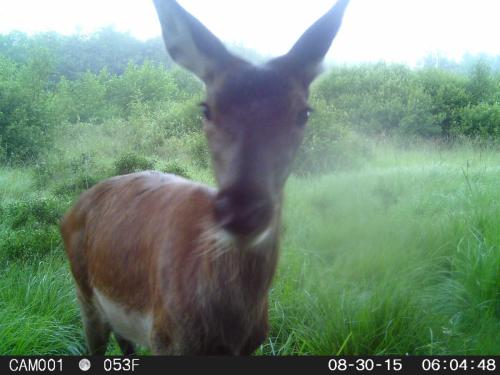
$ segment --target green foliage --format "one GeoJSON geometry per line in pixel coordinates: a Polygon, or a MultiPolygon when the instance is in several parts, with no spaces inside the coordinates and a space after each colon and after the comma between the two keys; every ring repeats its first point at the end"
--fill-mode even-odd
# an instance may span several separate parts
{"type": "Polygon", "coordinates": [[[431,99],[429,110],[429,114],[433,117],[433,122],[441,129],[441,133],[446,136],[450,135],[450,131],[460,123],[460,108],[466,106],[469,101],[469,97],[466,90],[467,80],[465,76],[461,76],[441,69],[430,68],[417,72],[418,79],[422,84],[424,93],[431,99]]]}
{"type": "Polygon", "coordinates": [[[156,131],[163,131],[156,128],[159,122],[168,122],[168,128],[163,129],[167,136],[183,134],[198,128],[199,118],[197,109],[193,101],[199,101],[201,94],[201,85],[192,75],[179,69],[166,70],[161,66],[147,61],[141,66],[130,63],[122,75],[112,75],[105,69],[96,74],[88,72],[83,73],[76,79],[71,81],[63,77],[56,86],[54,94],[49,104],[49,108],[54,117],[60,122],[68,122],[72,123],[83,122],[101,123],[105,120],[114,117],[126,118],[133,123],[143,125],[147,122],[153,122],[156,131]]]}
{"type": "Polygon", "coordinates": [[[0,326],[0,353],[7,355],[21,355],[29,353],[40,355],[62,353],[75,355],[85,352],[84,338],[80,323],[80,318],[73,285],[73,280],[68,271],[66,260],[62,258],[60,253],[56,252],[41,259],[23,262],[12,262],[3,265],[0,275],[0,318],[2,322],[0,326]]]}
{"type": "Polygon", "coordinates": [[[47,52],[42,50],[35,50],[25,65],[19,66],[10,60],[0,55],[0,138],[3,157],[12,162],[22,162],[36,159],[41,151],[50,141],[48,130],[51,125],[51,117],[46,109],[49,97],[48,88],[48,82],[51,72],[51,59],[47,52]]]}
{"type": "Polygon", "coordinates": [[[177,161],[169,161],[160,164],[155,168],[162,172],[170,174],[174,174],[188,179],[191,177],[188,169],[183,165],[177,161]]]}
{"type": "Polygon", "coordinates": [[[407,115],[412,114],[416,106],[419,112],[423,110],[418,106],[426,103],[409,98],[419,96],[418,89],[411,70],[404,66],[380,64],[370,66],[344,67],[336,68],[316,85],[316,95],[334,106],[340,116],[341,121],[351,124],[356,130],[369,134],[391,133],[398,130],[401,125],[402,121],[410,122],[407,115]]]}
{"type": "Polygon", "coordinates": [[[51,158],[48,156],[38,161],[33,168],[33,172],[34,186],[38,189],[47,189],[51,190],[58,196],[70,195],[71,196],[78,194],[88,189],[104,178],[109,176],[109,172],[97,166],[93,153],[84,152],[74,157],[71,157],[66,160],[61,160],[58,158],[51,158]]]}
{"type": "Polygon", "coordinates": [[[467,136],[473,137],[497,139],[500,138],[500,102],[489,104],[484,102],[476,105],[465,107],[460,110],[461,124],[453,130],[458,134],[463,134],[467,136]]]}
{"type": "Polygon", "coordinates": [[[163,67],[155,65],[146,61],[143,65],[139,66],[133,64],[129,64],[123,75],[115,76],[109,81],[107,95],[108,100],[115,105],[116,105],[122,116],[126,116],[130,114],[130,107],[131,103],[141,102],[148,103],[157,103],[161,101],[173,100],[178,94],[178,89],[172,78],[163,67]]]}
{"type": "Polygon", "coordinates": [[[286,230],[282,244],[283,250],[279,273],[271,293],[271,334],[262,349],[262,353],[276,355],[319,354],[377,354],[384,355],[400,353],[421,354],[481,354],[498,352],[500,345],[496,332],[500,326],[498,319],[500,262],[500,238],[494,226],[499,224],[498,151],[472,150],[467,147],[446,148],[428,143],[410,146],[402,150],[387,142],[376,147],[374,159],[367,162],[364,170],[306,179],[292,179],[288,185],[284,218],[286,230]]]}
{"type": "Polygon", "coordinates": [[[57,196],[74,196],[79,194],[90,188],[94,185],[98,183],[101,179],[100,177],[92,176],[93,175],[80,174],[60,184],[53,189],[53,193],[57,196]]]}
{"type": "MultiPolygon", "coordinates": [[[[184,70],[167,63],[161,43],[153,41],[142,44],[127,35],[106,29],[85,39],[81,36],[65,37],[52,33],[29,37],[19,32],[0,37],[0,163],[39,162],[40,155],[50,150],[54,135],[63,127],[81,123],[99,125],[109,121],[121,121],[128,126],[125,136],[134,136],[134,152],[157,153],[172,139],[200,133],[201,118],[197,104],[202,100],[203,91],[201,82],[184,70]],[[152,51],[157,47],[161,52],[163,60],[152,51]]],[[[328,171],[356,165],[368,155],[354,133],[373,136],[443,138],[466,136],[494,138],[498,133],[497,107],[500,100],[500,77],[497,60],[467,58],[461,66],[439,57],[425,62],[424,68],[412,69],[406,66],[380,63],[355,66],[337,66],[317,81],[311,91],[311,103],[318,108],[311,124],[297,169],[308,170],[313,158],[317,164],[311,170],[328,171]],[[326,154],[337,155],[331,160],[317,159],[326,154]]],[[[191,143],[196,165],[205,168],[209,165],[203,149],[203,142],[194,136],[191,143]]]]}
{"type": "Polygon", "coordinates": [[[118,158],[114,163],[116,175],[120,175],[127,174],[140,171],[153,169],[154,165],[154,162],[144,157],[134,153],[127,153],[118,158]]]}
{"type": "Polygon", "coordinates": [[[110,77],[106,70],[102,70],[98,75],[88,72],[82,74],[78,80],[70,81],[63,76],[57,85],[50,104],[50,109],[59,122],[100,122],[113,114],[113,107],[106,103],[107,85],[110,77]]]}
{"type": "Polygon", "coordinates": [[[33,197],[12,202],[2,206],[0,212],[1,221],[0,230],[0,261],[15,260],[25,260],[38,259],[55,250],[60,244],[60,236],[58,226],[61,217],[66,207],[65,203],[52,198],[33,197]]]}
{"type": "MultiPolygon", "coordinates": [[[[494,354],[499,352],[499,232],[498,143],[500,120],[500,76],[494,62],[470,58],[461,65],[439,60],[417,69],[387,64],[336,67],[312,86],[310,102],[315,109],[294,168],[295,174],[308,178],[291,177],[286,189],[282,245],[283,255],[270,297],[270,335],[259,351],[265,354],[494,354]]],[[[154,168],[213,185],[208,166],[210,159],[197,104],[202,99],[202,84],[189,73],[169,66],[160,40],[143,43],[109,29],[92,36],[62,36],[50,33],[29,37],[19,32],[0,36],[0,162],[13,166],[0,168],[0,322],[0,354],[82,354],[83,339],[71,277],[61,251],[58,220],[77,195],[107,176],[154,168]]]]}
{"type": "Polygon", "coordinates": [[[471,98],[470,104],[478,104],[484,102],[490,102],[498,93],[498,88],[495,82],[491,67],[483,60],[480,60],[472,66],[466,88],[471,98]]]}
{"type": "Polygon", "coordinates": [[[58,248],[61,243],[61,239],[59,231],[56,227],[51,227],[47,228],[24,228],[0,232],[0,261],[14,260],[19,261],[27,261],[40,258],[49,254],[58,248]]]}
{"type": "Polygon", "coordinates": [[[28,227],[32,228],[58,224],[60,218],[61,218],[64,207],[58,200],[49,198],[41,198],[37,197],[24,200],[21,200],[8,204],[2,208],[2,220],[4,225],[7,224],[13,229],[18,229],[22,227],[28,227]]]}
{"type": "MultiPolygon", "coordinates": [[[[313,94],[320,100],[324,100],[333,107],[337,117],[337,121],[363,134],[417,136],[425,137],[454,136],[469,128],[466,108],[476,106],[485,103],[492,106],[499,102],[500,84],[500,76],[492,72],[491,67],[482,61],[477,61],[471,68],[468,74],[464,74],[435,68],[412,70],[404,66],[383,64],[342,67],[333,68],[332,72],[318,82],[313,90],[313,94]]],[[[474,133],[480,136],[491,135],[491,131],[474,133]]]]}
{"type": "Polygon", "coordinates": [[[164,113],[164,116],[160,117],[158,121],[164,130],[164,134],[168,137],[178,137],[194,133],[199,133],[201,128],[201,117],[198,105],[200,99],[196,98],[185,102],[172,102],[164,113]]]}
{"type": "MultiPolygon", "coordinates": [[[[121,75],[112,74],[105,67],[97,73],[86,70],[68,77],[61,76],[54,79],[54,71],[58,61],[51,57],[49,51],[41,49],[34,49],[26,57],[18,58],[24,62],[19,64],[0,54],[0,162],[6,163],[33,162],[53,144],[54,129],[58,126],[83,122],[99,124],[114,117],[127,119],[138,131],[137,137],[145,147],[155,147],[162,144],[165,138],[199,131],[200,118],[197,103],[200,99],[202,90],[201,83],[188,73],[178,69],[166,70],[164,66],[146,60],[140,66],[130,61],[121,75]]],[[[28,43],[29,39],[20,36],[21,40],[28,43]]],[[[50,46],[54,40],[45,40],[50,46]]]]}
{"type": "Polygon", "coordinates": [[[172,79],[175,84],[179,89],[176,94],[178,100],[189,100],[195,97],[199,97],[203,92],[203,87],[202,83],[189,72],[184,69],[177,66],[174,66],[169,72],[172,79]]]}
{"type": "Polygon", "coordinates": [[[135,102],[130,105],[130,114],[128,120],[134,135],[136,148],[150,152],[164,145],[169,138],[179,138],[200,132],[201,126],[201,120],[198,106],[199,100],[194,99],[179,102],[175,101],[168,101],[153,105],[143,102],[135,102]]]}
{"type": "Polygon", "coordinates": [[[110,28],[105,28],[91,35],[79,34],[67,36],[51,32],[42,33],[31,36],[21,32],[14,32],[4,35],[0,35],[0,54],[7,56],[18,63],[23,64],[27,61],[32,50],[41,47],[48,49],[54,57],[56,77],[64,76],[71,80],[77,79],[82,72],[89,71],[96,74],[106,67],[111,74],[123,74],[129,62],[139,65],[148,60],[167,66],[172,64],[171,60],[165,50],[163,42],[160,37],[146,41],[140,41],[128,34],[119,32],[110,28]]]}
{"type": "Polygon", "coordinates": [[[72,199],[76,196],[110,175],[109,171],[101,167],[96,167],[93,158],[88,154],[82,154],[77,157],[69,158],[69,160],[57,160],[49,159],[37,163],[33,169],[33,176],[34,188],[49,191],[57,197],[64,200],[72,199]]]}
{"type": "MultiPolygon", "coordinates": [[[[269,312],[270,334],[256,354],[270,355],[428,355],[493,355],[500,351],[498,314],[500,307],[498,282],[500,275],[500,191],[498,187],[498,166],[500,162],[498,147],[485,147],[466,138],[454,145],[418,139],[402,146],[386,140],[371,143],[370,158],[363,162],[364,168],[328,175],[299,178],[292,176],[286,186],[283,216],[285,230],[281,237],[281,257],[270,295],[269,312]]],[[[6,193],[4,180],[14,181],[14,170],[2,170],[0,174],[0,188],[10,203],[2,202],[0,213],[0,283],[0,354],[84,354],[84,340],[72,278],[62,250],[54,213],[62,212],[69,202],[56,203],[62,198],[42,198],[22,185],[17,193],[6,193]],[[24,218],[14,230],[11,225],[18,212],[24,218]]],[[[109,162],[94,156],[82,155],[77,151],[64,164],[70,170],[82,171],[84,166],[109,162]]],[[[190,170],[192,179],[205,181],[206,172],[180,160],[164,158],[190,170]]],[[[28,173],[15,169],[23,181],[28,173]]],[[[107,354],[119,354],[114,344],[107,354]]],[[[159,163],[155,167],[162,169],[171,162],[159,163]]]]}
{"type": "Polygon", "coordinates": [[[187,147],[189,148],[193,164],[198,167],[203,168],[208,168],[210,161],[210,156],[206,139],[204,135],[200,133],[196,133],[189,136],[188,141],[187,147]]]}
{"type": "Polygon", "coordinates": [[[339,122],[340,115],[335,107],[322,99],[313,98],[312,102],[315,110],[307,127],[304,142],[296,159],[294,164],[293,171],[298,175],[304,175],[319,174],[356,168],[360,166],[366,159],[370,157],[370,147],[368,143],[339,122]]]}

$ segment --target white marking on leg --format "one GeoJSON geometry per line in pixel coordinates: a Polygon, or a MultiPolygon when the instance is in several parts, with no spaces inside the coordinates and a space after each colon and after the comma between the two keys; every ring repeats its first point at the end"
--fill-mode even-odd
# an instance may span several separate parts
{"type": "Polygon", "coordinates": [[[124,338],[132,342],[146,347],[150,347],[150,334],[152,329],[153,321],[151,314],[145,314],[141,312],[128,309],[118,303],[113,301],[98,290],[94,288],[94,293],[96,297],[96,302],[102,311],[105,318],[114,331],[124,338]]]}

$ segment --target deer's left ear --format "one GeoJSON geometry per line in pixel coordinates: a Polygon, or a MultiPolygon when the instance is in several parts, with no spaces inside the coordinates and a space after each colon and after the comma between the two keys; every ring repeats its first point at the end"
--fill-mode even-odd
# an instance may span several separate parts
{"type": "Polygon", "coordinates": [[[224,73],[228,66],[242,60],[229,53],[221,41],[214,35],[198,20],[184,9],[174,0],[154,0],[155,5],[162,29],[163,37],[167,50],[174,61],[195,74],[209,86],[219,74],[224,73]]]}
{"type": "Polygon", "coordinates": [[[321,64],[333,41],[341,25],[342,19],[349,0],[338,0],[336,4],[324,15],[305,31],[289,52],[285,55],[270,61],[269,64],[277,66],[288,71],[307,86],[313,81],[320,71],[321,64]]]}

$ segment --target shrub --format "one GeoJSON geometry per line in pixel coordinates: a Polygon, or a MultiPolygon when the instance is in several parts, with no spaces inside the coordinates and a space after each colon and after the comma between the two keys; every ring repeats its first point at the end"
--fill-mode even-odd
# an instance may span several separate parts
{"type": "Polygon", "coordinates": [[[203,168],[208,168],[210,161],[210,157],[207,143],[206,139],[204,135],[200,133],[195,133],[190,135],[188,141],[188,147],[190,151],[190,155],[192,159],[193,164],[198,167],[203,168]]]}
{"type": "Polygon", "coordinates": [[[130,115],[130,105],[134,102],[156,103],[173,99],[178,95],[178,88],[173,79],[162,66],[148,61],[141,65],[137,65],[131,62],[128,65],[124,73],[119,76],[114,76],[108,83],[107,100],[119,109],[120,113],[130,115]]]}
{"type": "Polygon", "coordinates": [[[33,169],[33,175],[34,187],[37,189],[42,189],[47,186],[48,183],[52,180],[53,176],[53,170],[45,160],[38,160],[35,165],[33,169]]]}
{"type": "Polygon", "coordinates": [[[77,195],[90,188],[101,180],[101,178],[85,174],[80,174],[72,178],[68,181],[64,182],[56,187],[53,191],[54,194],[58,196],[73,195],[77,195]]]}
{"type": "Polygon", "coordinates": [[[466,105],[470,101],[470,97],[466,91],[466,77],[452,73],[452,72],[434,68],[428,68],[417,72],[417,79],[423,90],[431,100],[429,112],[433,117],[433,121],[441,130],[441,134],[445,136],[449,135],[452,128],[458,121],[458,109],[466,105]]]}
{"type": "Polygon", "coordinates": [[[127,174],[139,171],[153,169],[154,163],[145,157],[138,155],[134,153],[128,153],[123,155],[118,159],[114,163],[116,175],[120,175],[127,174]]]}
{"type": "Polygon", "coordinates": [[[158,122],[166,137],[178,136],[177,137],[200,132],[201,126],[201,116],[199,106],[198,104],[200,100],[197,98],[183,102],[169,102],[167,108],[163,111],[158,119],[158,122]]]}
{"type": "Polygon", "coordinates": [[[461,124],[454,129],[456,134],[464,134],[471,137],[490,138],[498,138],[500,135],[500,103],[489,104],[487,103],[480,103],[480,104],[464,108],[460,111],[461,119],[461,124]]]}
{"type": "Polygon", "coordinates": [[[42,198],[38,197],[14,202],[5,206],[2,211],[3,223],[8,225],[13,229],[17,229],[26,227],[31,228],[36,228],[45,227],[49,225],[57,225],[65,209],[65,203],[52,198],[42,198]]]}
{"type": "Polygon", "coordinates": [[[82,122],[101,122],[106,118],[110,118],[114,107],[106,102],[106,84],[111,78],[105,69],[97,75],[89,72],[82,73],[78,80],[70,81],[63,76],[56,87],[54,94],[48,104],[58,122],[69,122],[73,123],[82,122]]]}
{"type": "Polygon", "coordinates": [[[49,97],[47,92],[48,80],[51,73],[52,62],[48,51],[33,50],[28,62],[24,65],[20,66],[0,55],[0,134],[1,148],[5,158],[12,162],[19,163],[34,160],[44,148],[50,144],[49,130],[52,124],[46,103],[49,97]]]}
{"type": "Polygon", "coordinates": [[[313,104],[316,110],[307,126],[304,142],[300,149],[292,170],[296,175],[310,175],[328,173],[357,167],[371,155],[371,150],[369,144],[364,140],[351,131],[338,120],[339,116],[337,109],[323,100],[317,100],[313,104]]]}
{"type": "Polygon", "coordinates": [[[135,148],[143,153],[156,153],[160,148],[164,146],[168,139],[174,137],[179,138],[196,133],[200,133],[201,125],[201,117],[197,98],[192,98],[181,102],[169,101],[153,104],[142,101],[136,101],[130,104],[130,115],[128,116],[129,128],[134,138],[135,148]]]}
{"type": "Polygon", "coordinates": [[[190,179],[190,175],[188,169],[177,161],[167,161],[169,162],[161,163],[155,168],[165,173],[173,174],[186,178],[190,179]]]}
{"type": "Polygon", "coordinates": [[[0,260],[15,260],[19,259],[24,260],[35,259],[47,254],[59,246],[61,241],[58,226],[61,218],[67,206],[67,202],[63,202],[53,198],[34,197],[29,199],[21,200],[2,206],[0,212],[1,217],[0,236],[0,260]]]}
{"type": "Polygon", "coordinates": [[[373,154],[371,143],[367,140],[354,133],[350,133],[342,138],[328,142],[322,142],[309,149],[306,143],[301,150],[293,166],[292,172],[297,175],[302,176],[319,175],[360,168],[373,154]]]}
{"type": "Polygon", "coordinates": [[[408,99],[412,89],[417,85],[410,69],[402,65],[389,65],[380,63],[373,65],[362,65],[358,67],[337,67],[315,84],[312,91],[313,96],[324,100],[330,105],[335,107],[338,120],[349,125],[353,128],[366,134],[389,133],[397,129],[408,111],[408,99]]]}
{"type": "Polygon", "coordinates": [[[96,169],[96,164],[94,155],[91,153],[81,153],[77,158],[70,159],[69,163],[72,173],[80,176],[82,180],[92,180],[92,175],[96,169]]]}
{"type": "Polygon", "coordinates": [[[60,183],[55,189],[56,194],[62,194],[79,192],[89,188],[105,176],[103,172],[98,171],[94,154],[86,152],[79,155],[68,160],[63,160],[56,158],[47,157],[38,161],[33,170],[34,174],[34,184],[36,189],[46,189],[48,185],[52,184],[65,178],[65,176],[70,176],[62,184],[60,183]],[[103,176],[98,175],[103,174],[103,176]]]}
{"type": "Polygon", "coordinates": [[[53,251],[61,245],[61,238],[57,227],[52,226],[47,228],[24,228],[17,230],[7,230],[0,232],[0,260],[25,260],[36,259],[46,255],[53,251]]]}

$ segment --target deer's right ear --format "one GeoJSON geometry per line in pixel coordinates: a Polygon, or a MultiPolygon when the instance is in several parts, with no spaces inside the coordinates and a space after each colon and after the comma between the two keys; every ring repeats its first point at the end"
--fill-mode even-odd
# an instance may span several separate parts
{"type": "Polygon", "coordinates": [[[334,6],[323,16],[312,25],[299,39],[287,54],[270,61],[269,64],[277,66],[288,71],[305,85],[308,86],[319,72],[320,66],[334,39],[341,25],[342,19],[349,0],[338,0],[334,6]]]}
{"type": "Polygon", "coordinates": [[[163,37],[168,53],[175,62],[194,73],[206,84],[210,84],[214,79],[219,71],[223,71],[230,64],[239,60],[230,54],[220,40],[214,35],[199,21],[184,9],[174,0],[153,0],[161,24],[163,37]]]}

